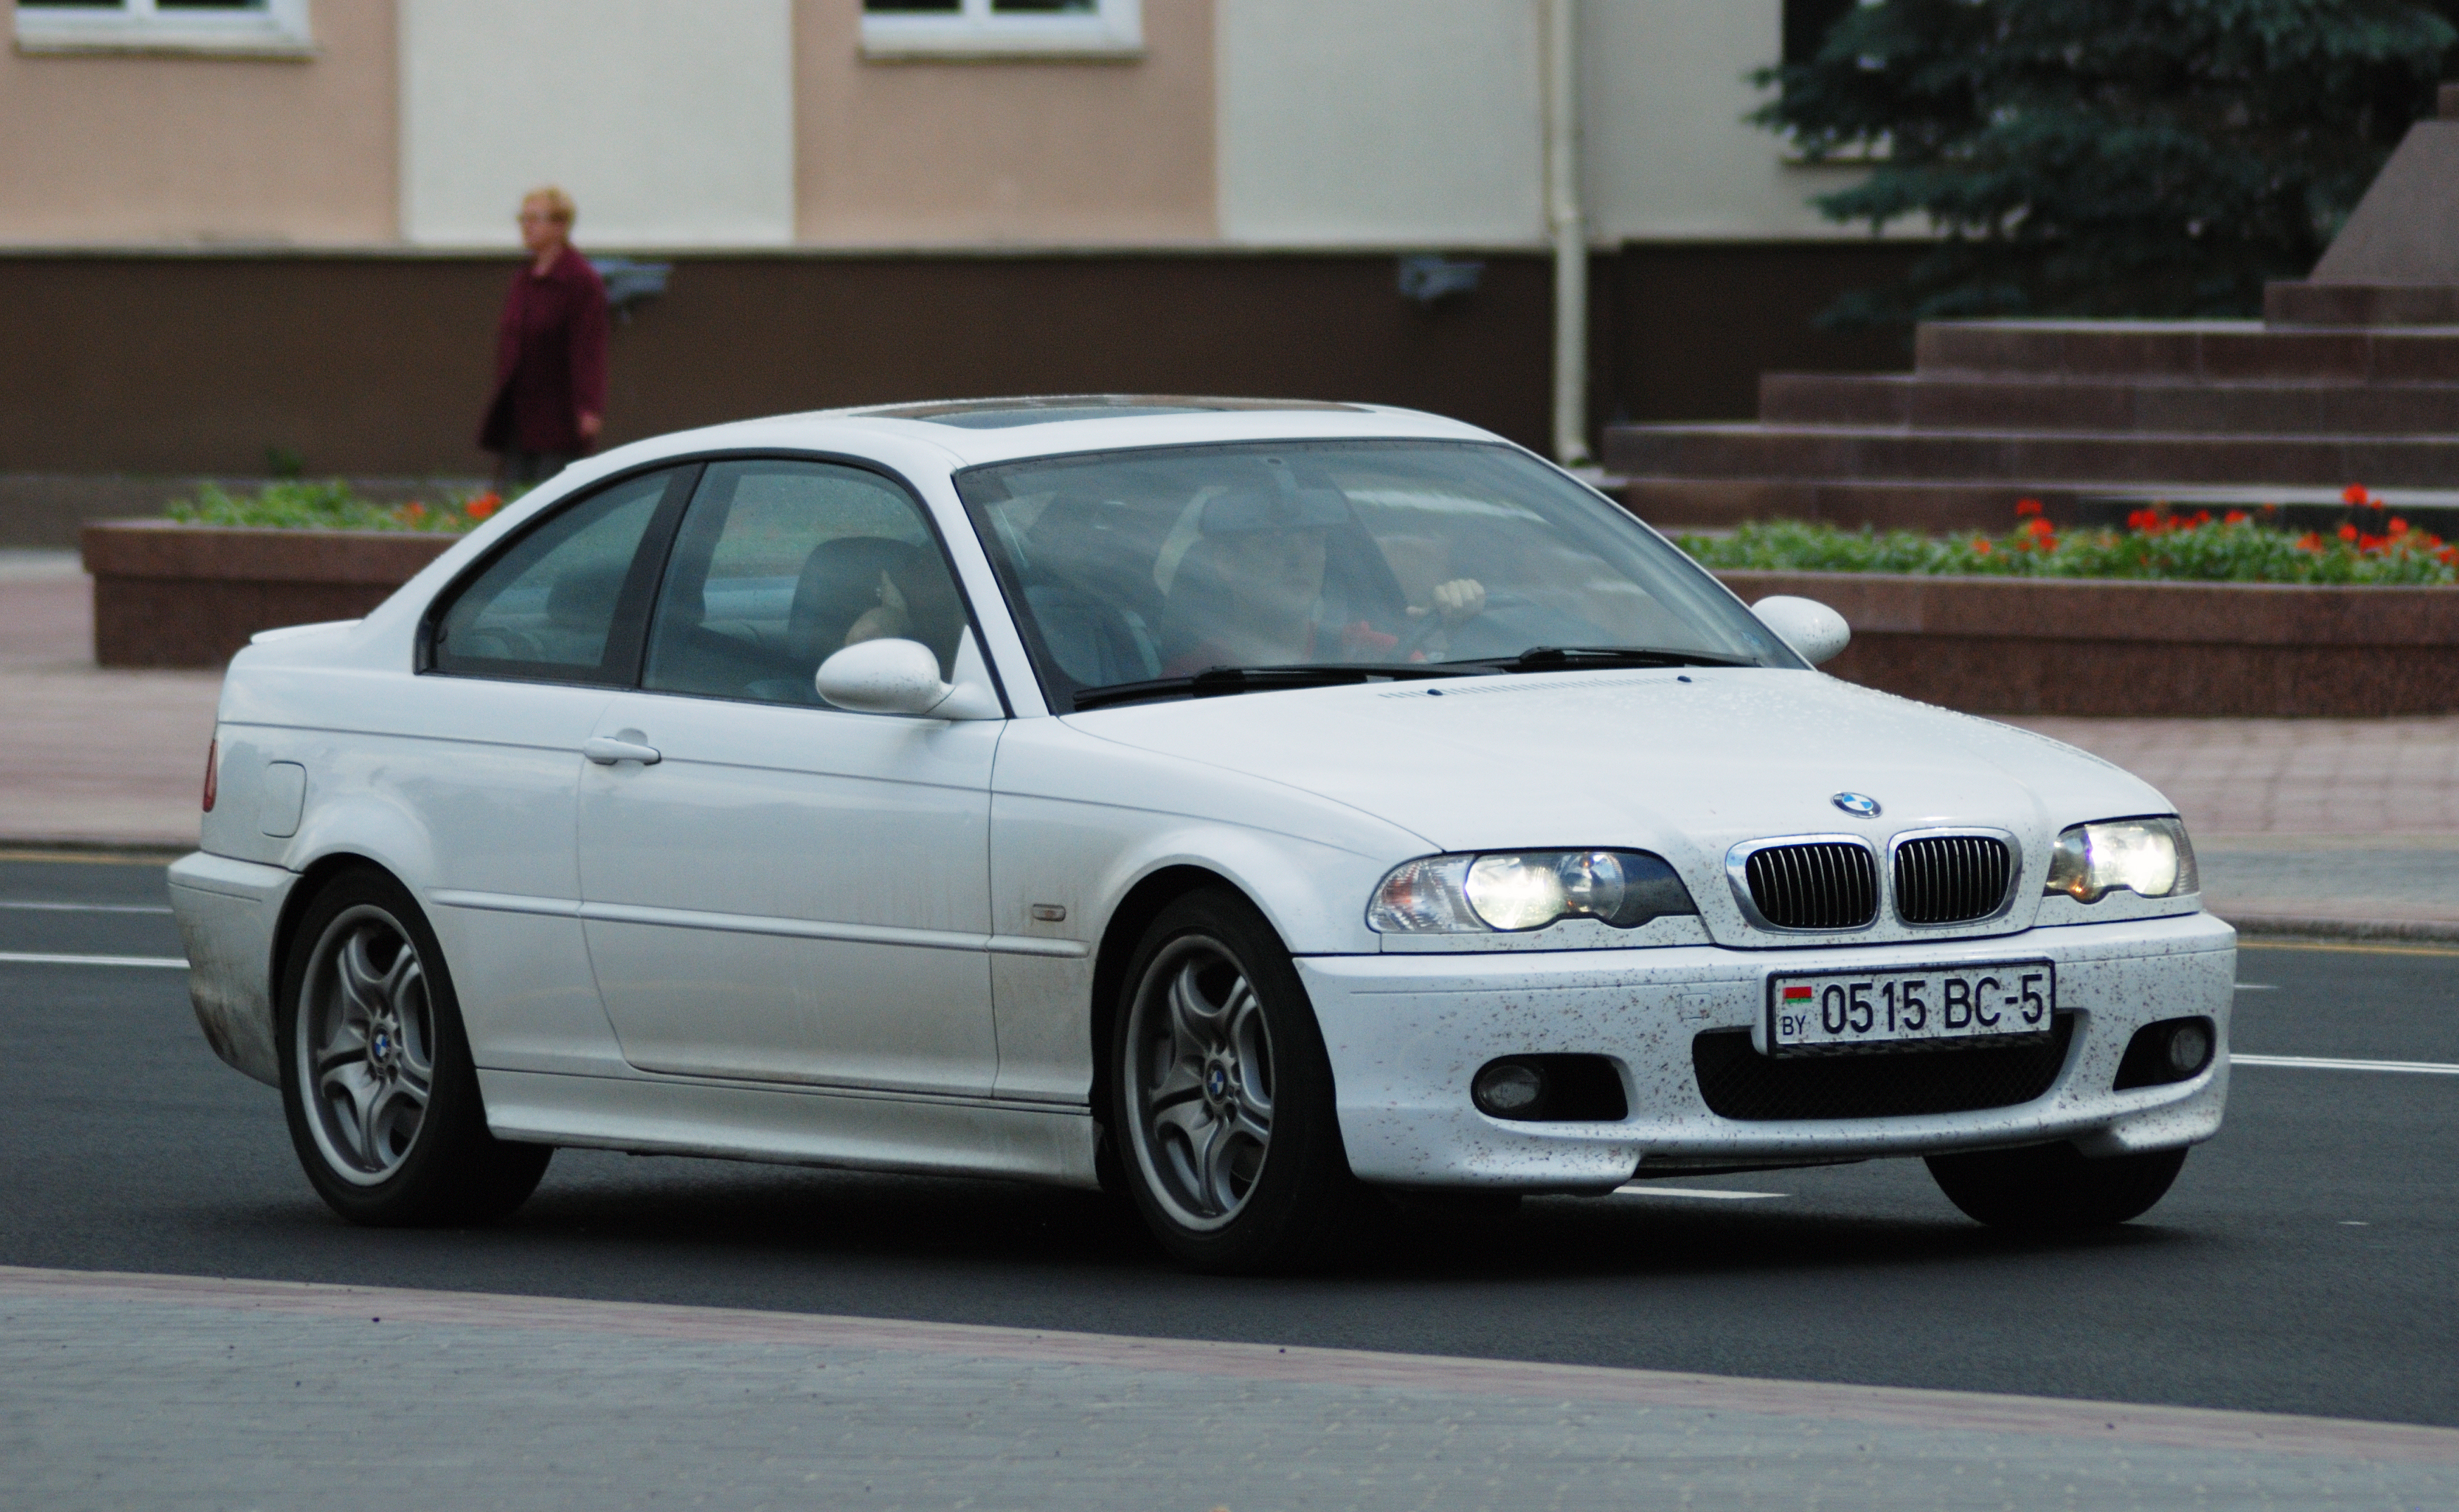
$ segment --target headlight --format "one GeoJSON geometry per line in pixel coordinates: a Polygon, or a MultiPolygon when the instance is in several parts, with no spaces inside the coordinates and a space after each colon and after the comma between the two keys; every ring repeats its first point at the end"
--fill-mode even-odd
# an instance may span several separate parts
{"type": "Polygon", "coordinates": [[[1663,915],[1697,913],[1681,879],[1661,857],[1638,851],[1581,850],[1441,855],[1405,863],[1384,877],[1367,912],[1370,929],[1397,934],[1519,932],[1540,929],[1566,917],[1592,917],[1618,928],[1633,928],[1663,915]]]}
{"type": "Polygon", "coordinates": [[[2093,903],[2112,890],[2127,889],[2146,897],[2164,897],[2197,892],[2199,884],[2194,853],[2182,823],[2175,818],[2146,818],[2104,822],[2069,828],[2059,835],[2049,871],[2045,892],[2067,894],[2086,903],[2093,903]]]}

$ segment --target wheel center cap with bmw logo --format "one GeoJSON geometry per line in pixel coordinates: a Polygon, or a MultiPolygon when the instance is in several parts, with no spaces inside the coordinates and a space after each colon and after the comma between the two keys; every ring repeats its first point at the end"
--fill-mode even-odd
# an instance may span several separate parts
{"type": "Polygon", "coordinates": [[[1881,807],[1876,799],[1860,793],[1847,791],[1834,794],[1830,801],[1839,809],[1858,818],[1874,818],[1881,812],[1881,807]]]}

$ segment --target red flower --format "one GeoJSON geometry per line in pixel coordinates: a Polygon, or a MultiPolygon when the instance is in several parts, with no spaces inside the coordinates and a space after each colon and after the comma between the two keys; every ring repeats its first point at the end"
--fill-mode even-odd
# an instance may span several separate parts
{"type": "Polygon", "coordinates": [[[2244,523],[2250,518],[2244,511],[2232,509],[2226,513],[2222,519],[2224,524],[2233,525],[2244,523]]]}
{"type": "Polygon", "coordinates": [[[2044,518],[2033,518],[2024,529],[2036,538],[2049,537],[2053,530],[2052,525],[2044,518]]]}
{"type": "Polygon", "coordinates": [[[2344,504],[2352,508],[2365,506],[2370,499],[2364,485],[2352,483],[2343,490],[2342,497],[2344,504]]]}
{"type": "Polygon", "coordinates": [[[2337,535],[2342,540],[2353,542],[2360,538],[2360,534],[2356,526],[2352,523],[2343,523],[2338,530],[2337,535]]]}
{"type": "Polygon", "coordinates": [[[2198,527],[2209,524],[2212,518],[2209,510],[2203,510],[2198,512],[2191,522],[2194,527],[2198,527]]]}
{"type": "Polygon", "coordinates": [[[473,520],[484,520],[500,509],[502,501],[496,493],[491,491],[468,500],[464,507],[465,515],[473,520]]]}
{"type": "Polygon", "coordinates": [[[2147,532],[2156,528],[2159,518],[2157,513],[2149,509],[2139,509],[2130,513],[2126,519],[2129,529],[2139,532],[2147,532]]]}
{"type": "Polygon", "coordinates": [[[2372,554],[2384,551],[2388,545],[2388,537],[2362,534],[2357,539],[2360,553],[2372,554]]]}
{"type": "Polygon", "coordinates": [[[2015,507],[2015,514],[2019,518],[2040,515],[2043,512],[2043,507],[2040,501],[2034,498],[2026,498],[2018,501],[2015,507]]]}
{"type": "Polygon", "coordinates": [[[2395,537],[2406,536],[2409,530],[2408,523],[2403,518],[2395,516],[2388,521],[2388,535],[2395,537]]]}
{"type": "Polygon", "coordinates": [[[412,501],[400,506],[396,513],[405,521],[414,524],[424,519],[427,510],[423,503],[412,501]]]}
{"type": "Polygon", "coordinates": [[[2318,553],[2322,549],[2321,538],[2317,533],[2308,532],[2296,541],[2296,548],[2301,551],[2318,553]]]}

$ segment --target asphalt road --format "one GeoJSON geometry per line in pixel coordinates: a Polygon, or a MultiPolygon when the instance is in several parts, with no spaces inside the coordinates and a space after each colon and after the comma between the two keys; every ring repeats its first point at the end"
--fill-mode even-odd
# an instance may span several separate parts
{"type": "MultiPolygon", "coordinates": [[[[1781,1197],[1547,1199],[1500,1227],[1398,1226],[1369,1237],[1332,1273],[1297,1280],[1223,1280],[1178,1272],[1100,1198],[989,1183],[884,1178],[714,1162],[562,1151],[530,1205],[489,1231],[376,1232],[345,1227],[315,1199],[292,1161],[276,1093],[222,1067],[197,1033],[179,971],[0,961],[0,1264],[350,1283],[767,1309],[2128,1400],[2458,1425],[2459,1077],[2240,1067],[2226,1130],[2196,1153],[2168,1200],[2136,1225],[2087,1239],[2008,1238],[1966,1223],[1911,1162],[1692,1181],[1681,1186],[1781,1197]]],[[[2236,1048],[2257,1054],[2459,1063],[2459,951],[2264,946],[2242,953],[2236,1048]]],[[[0,906],[0,953],[170,956],[179,951],[167,913],[90,911],[162,907],[158,867],[0,860],[0,904],[73,903],[77,911],[0,906]]]]}

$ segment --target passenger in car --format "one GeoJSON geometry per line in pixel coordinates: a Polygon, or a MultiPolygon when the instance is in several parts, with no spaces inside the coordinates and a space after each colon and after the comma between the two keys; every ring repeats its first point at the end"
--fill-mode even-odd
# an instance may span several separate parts
{"type": "Polygon", "coordinates": [[[1302,488],[1284,492],[1232,491],[1206,502],[1200,521],[1202,535],[1178,561],[1165,604],[1161,634],[1165,674],[1184,677],[1212,667],[1426,660],[1434,635],[1467,622],[1484,610],[1485,589],[1465,576],[1436,586],[1430,605],[1406,605],[1396,579],[1336,488],[1302,488]]]}

